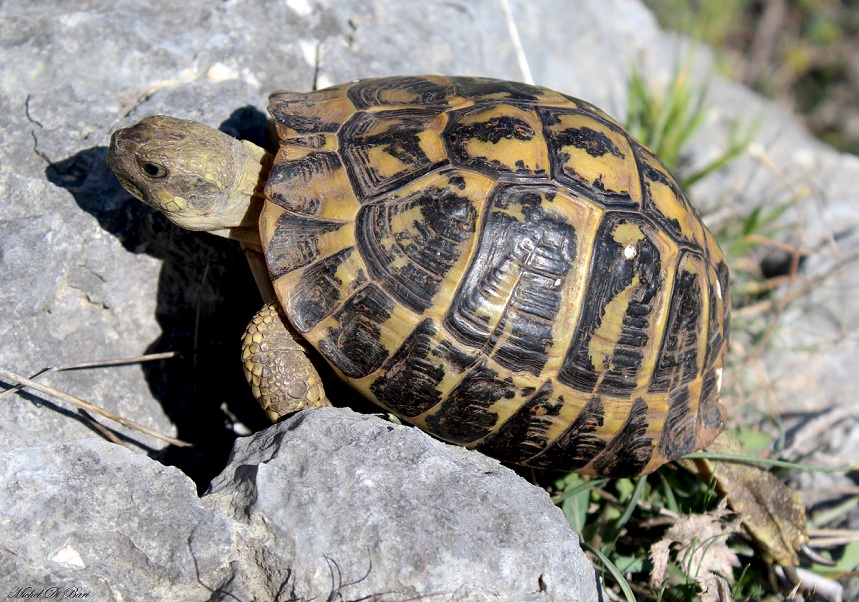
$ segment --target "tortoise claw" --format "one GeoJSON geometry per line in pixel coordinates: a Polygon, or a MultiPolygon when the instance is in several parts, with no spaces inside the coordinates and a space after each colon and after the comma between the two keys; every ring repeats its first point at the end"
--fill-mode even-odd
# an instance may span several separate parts
{"type": "Polygon", "coordinates": [[[828,558],[822,556],[814,550],[809,545],[803,545],[798,550],[801,556],[810,561],[823,566],[836,566],[836,562],[828,558]]]}
{"type": "Polygon", "coordinates": [[[796,566],[781,566],[782,571],[785,579],[790,586],[796,588],[801,587],[802,583],[802,580],[799,575],[796,566]]]}

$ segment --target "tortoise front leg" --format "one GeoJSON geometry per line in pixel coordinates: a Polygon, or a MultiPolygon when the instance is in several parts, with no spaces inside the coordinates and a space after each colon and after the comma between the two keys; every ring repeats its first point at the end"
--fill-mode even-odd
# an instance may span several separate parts
{"type": "Polygon", "coordinates": [[[320,376],[310,359],[299,335],[292,332],[276,301],[270,301],[255,315],[249,324],[242,339],[242,357],[244,372],[254,395],[268,416],[273,422],[304,409],[323,407],[331,405],[325,394],[320,376]]]}

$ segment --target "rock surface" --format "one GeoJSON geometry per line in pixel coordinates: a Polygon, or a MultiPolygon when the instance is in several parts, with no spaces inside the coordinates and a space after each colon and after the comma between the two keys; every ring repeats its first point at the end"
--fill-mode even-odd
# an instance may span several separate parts
{"type": "MultiPolygon", "coordinates": [[[[196,119],[260,142],[266,138],[265,98],[274,87],[301,90],[359,77],[434,72],[524,79],[526,62],[535,81],[588,100],[622,118],[629,70],[634,63],[650,78],[668,80],[675,65],[695,54],[700,79],[709,81],[710,120],[693,142],[690,161],[699,165],[725,145],[732,120],[761,118],[753,152],[695,187],[693,197],[718,223],[763,197],[770,205],[792,203],[786,219],[802,226],[801,244],[812,252],[803,265],[805,279],[827,274],[859,249],[859,158],[837,154],[809,137],[781,110],[740,87],[711,76],[705,51],[690,52],[688,43],[660,31],[651,15],[635,0],[456,1],[332,0],[152,2],[81,0],[37,4],[16,0],[0,3],[0,194],[0,367],[27,374],[48,366],[170,350],[182,355],[171,360],[51,375],[50,383],[153,429],[195,442],[195,448],[180,450],[107,422],[125,444],[188,473],[201,491],[222,471],[236,435],[266,426],[249,395],[238,365],[238,337],[259,303],[241,254],[232,242],[181,231],[124,193],[104,162],[110,132],[157,111],[196,119]],[[508,23],[516,23],[521,54],[508,23]]],[[[83,441],[98,432],[69,407],[22,392],[0,402],[0,446],[4,481],[16,495],[5,489],[0,542],[3,573],[46,583],[52,576],[66,586],[84,574],[98,590],[90,552],[111,560],[85,533],[102,530],[94,516],[119,522],[150,503],[160,531],[123,531],[149,567],[170,567],[166,577],[143,571],[123,581],[154,598],[167,581],[174,585],[167,598],[204,596],[232,571],[217,562],[258,561],[264,533],[252,530],[275,505],[277,486],[260,476],[243,484],[260,492],[259,502],[248,501],[250,518],[237,528],[249,539],[246,545],[215,537],[224,514],[207,504],[217,496],[242,501],[241,494],[228,494],[223,476],[205,504],[194,498],[191,486],[180,473],[102,442],[83,441]],[[185,540],[191,519],[213,514],[212,555],[198,558],[185,540]],[[41,545],[14,541],[6,525],[45,535],[41,545]],[[58,532],[69,534],[69,543],[39,526],[57,524],[57,504],[71,517],[58,532]],[[51,479],[66,475],[63,499],[49,497],[51,479]],[[139,474],[139,487],[122,477],[139,474]],[[100,509],[87,515],[87,501],[100,509]],[[113,503],[126,514],[110,514],[113,503]],[[212,576],[196,580],[198,569],[212,576]]],[[[850,292],[859,284],[857,261],[813,289],[810,301],[794,304],[760,364],[768,378],[754,385],[766,411],[810,412],[835,407],[845,434],[822,442],[856,441],[855,367],[859,361],[859,306],[850,292]]],[[[398,553],[376,541],[358,556],[321,558],[318,540],[312,556],[271,557],[279,572],[298,561],[325,582],[340,565],[345,583],[361,576],[367,558],[375,562],[367,582],[383,586],[375,563],[398,553]]],[[[522,586],[544,598],[562,586],[552,568],[541,595],[531,573],[522,586]]],[[[406,509],[411,499],[397,488],[388,492],[391,508],[406,509]]],[[[310,594],[309,576],[294,572],[288,581],[310,594]]],[[[121,558],[104,575],[131,571],[121,558]]],[[[491,485],[497,477],[478,473],[467,479],[491,485]]],[[[559,550],[570,543],[563,529],[552,544],[559,550]]],[[[329,485],[320,489],[337,500],[343,492],[329,485]]],[[[287,576],[281,572],[261,584],[266,588],[287,576]]],[[[522,567],[534,548],[519,548],[522,567]]],[[[266,453],[242,443],[248,457],[266,453]]],[[[361,474],[375,474],[368,461],[361,474]]],[[[530,506],[521,515],[535,521],[530,506]]],[[[798,240],[790,229],[784,240],[798,240]]]]}
{"type": "Polygon", "coordinates": [[[239,561],[243,568],[242,583],[250,583],[273,598],[283,587],[298,599],[318,599],[338,593],[348,600],[376,594],[388,599],[517,600],[594,600],[598,594],[593,569],[574,560],[580,556],[579,542],[545,492],[526,484],[517,474],[488,457],[437,441],[413,427],[390,424],[375,416],[359,415],[347,409],[326,408],[308,412],[237,443],[227,469],[215,480],[203,501],[230,510],[238,525],[239,561]],[[251,567],[265,567],[265,571],[251,572],[251,567]]]}
{"type": "Polygon", "coordinates": [[[460,601],[585,602],[597,599],[598,583],[563,515],[546,493],[486,456],[439,442],[411,427],[392,425],[375,416],[359,415],[347,409],[328,408],[304,413],[239,442],[224,473],[215,480],[209,493],[198,499],[192,481],[180,472],[115,444],[92,438],[0,452],[0,505],[3,509],[0,564],[0,592],[58,590],[99,600],[280,600],[363,599],[374,595],[389,601],[431,598],[460,601]]]}
{"type": "Polygon", "coordinates": [[[38,599],[73,599],[87,591],[89,600],[209,600],[208,584],[222,584],[228,575],[235,546],[234,532],[228,515],[199,501],[193,482],[185,474],[117,445],[96,438],[13,449],[0,454],[0,591],[13,600],[12,592],[23,590],[46,591],[54,588],[70,595],[38,596],[38,599]]]}

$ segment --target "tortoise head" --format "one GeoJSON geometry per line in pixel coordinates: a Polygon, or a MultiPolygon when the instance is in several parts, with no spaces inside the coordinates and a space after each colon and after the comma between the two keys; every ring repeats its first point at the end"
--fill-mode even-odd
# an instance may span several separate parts
{"type": "Polygon", "coordinates": [[[257,218],[263,202],[262,191],[271,161],[270,155],[260,148],[246,141],[240,141],[208,126],[192,121],[157,115],[144,119],[134,126],[119,130],[112,135],[107,162],[127,191],[146,204],[164,213],[171,221],[184,228],[209,232],[242,240],[258,240],[257,218]]]}

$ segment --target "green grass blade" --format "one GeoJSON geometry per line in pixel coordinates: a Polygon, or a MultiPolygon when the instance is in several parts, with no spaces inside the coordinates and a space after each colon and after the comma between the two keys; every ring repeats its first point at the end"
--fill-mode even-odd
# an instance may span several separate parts
{"type": "Polygon", "coordinates": [[[582,548],[596,556],[602,564],[611,574],[623,592],[628,602],[635,602],[636,598],[629,584],[620,571],[609,559],[605,554],[589,545],[585,542],[581,542],[582,548]]]}

